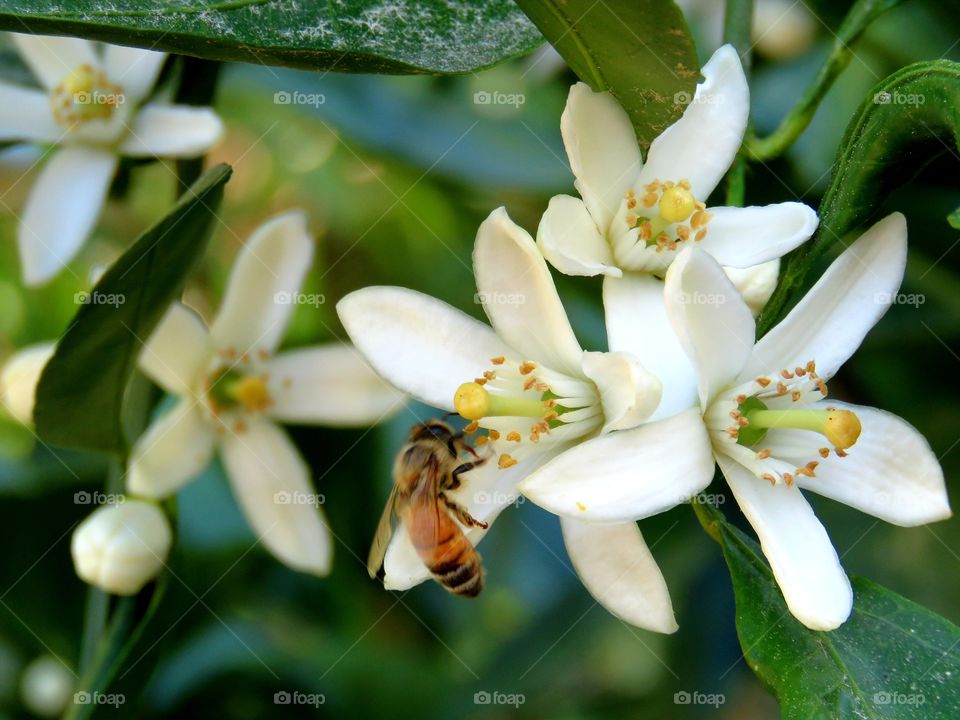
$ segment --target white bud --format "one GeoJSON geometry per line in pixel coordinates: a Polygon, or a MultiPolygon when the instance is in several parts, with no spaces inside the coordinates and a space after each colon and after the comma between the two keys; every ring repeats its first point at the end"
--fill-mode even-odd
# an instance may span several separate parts
{"type": "Polygon", "coordinates": [[[7,362],[0,373],[0,396],[6,409],[15,419],[24,424],[32,424],[36,390],[42,372],[54,351],[56,344],[51,342],[32,345],[17,351],[7,362]]]}
{"type": "Polygon", "coordinates": [[[801,54],[812,44],[817,28],[815,18],[803,3],[792,0],[758,0],[755,5],[753,24],[754,49],[760,54],[774,60],[784,60],[801,54]]]}
{"type": "Polygon", "coordinates": [[[40,717],[55,717],[60,715],[70,700],[75,680],[73,673],[60,660],[47,654],[36,659],[27,666],[21,679],[21,694],[24,706],[33,714],[40,717]]]}
{"type": "Polygon", "coordinates": [[[776,259],[762,264],[742,269],[727,267],[723,268],[724,272],[740,293],[755,317],[763,309],[777,285],[780,267],[780,260],[776,259]]]}
{"type": "Polygon", "coordinates": [[[73,535],[71,549],[76,572],[81,579],[108,592],[120,595],[131,595],[136,593],[148,582],[158,575],[166,560],[172,541],[172,532],[163,511],[154,503],[138,500],[127,500],[119,504],[106,505],[99,508],[79,525],[73,535]]]}

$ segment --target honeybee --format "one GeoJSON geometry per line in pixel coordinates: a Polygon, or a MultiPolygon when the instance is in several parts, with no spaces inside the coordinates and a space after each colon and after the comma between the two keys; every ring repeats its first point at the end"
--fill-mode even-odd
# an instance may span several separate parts
{"type": "Polygon", "coordinates": [[[371,578],[380,576],[386,551],[392,535],[395,517],[405,526],[416,552],[436,581],[451,593],[469,597],[477,597],[483,586],[483,570],[480,556],[466,536],[461,526],[487,528],[488,524],[476,519],[463,507],[450,498],[446,493],[460,486],[462,474],[486,462],[463,440],[463,433],[457,433],[447,424],[438,420],[432,420],[412,427],[406,443],[397,456],[393,468],[394,485],[377,529],[368,559],[368,571],[371,578]],[[473,459],[463,459],[468,453],[473,459]]]}

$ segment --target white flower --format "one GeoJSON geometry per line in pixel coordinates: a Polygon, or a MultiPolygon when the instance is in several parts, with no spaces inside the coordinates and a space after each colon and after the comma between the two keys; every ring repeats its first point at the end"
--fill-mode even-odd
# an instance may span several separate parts
{"type": "Polygon", "coordinates": [[[163,511],[152,502],[133,499],[126,499],[120,503],[101,506],[82,522],[73,533],[71,551],[77,575],[86,582],[116,595],[131,595],[136,593],[148,582],[156,577],[164,566],[172,541],[172,532],[163,511]]]}
{"type": "Polygon", "coordinates": [[[58,145],[42,169],[24,207],[18,231],[18,241],[24,280],[29,285],[41,284],[52,278],[78,251],[95,224],[116,169],[119,156],[142,157],[194,157],[204,153],[221,137],[222,122],[211,110],[152,101],[145,103],[167,54],[108,44],[101,55],[93,42],[74,38],[12,34],[16,47],[44,90],[0,83],[0,140],[58,145]]]}
{"type": "MultiPolygon", "coordinates": [[[[706,432],[689,436],[687,452],[712,452],[744,514],[755,529],[791,612],[810,629],[835,629],[847,619],[853,603],[850,585],[828,536],[800,491],[811,490],[898,525],[911,526],[949,517],[950,513],[941,466],[925,439],[906,422],[884,411],[825,399],[826,384],[889,307],[902,279],[906,260],[906,227],[902,214],[893,214],[875,225],[841,255],[786,318],[756,343],[754,318],[715,260],[701,250],[685,250],[667,272],[666,307],[683,345],[697,370],[699,403],[706,432]]],[[[664,508],[650,500],[670,490],[650,484],[636,471],[657,445],[637,442],[632,465],[605,455],[594,440],[549,464],[528,480],[524,491],[539,503],[559,514],[603,520],[645,517],[664,508]],[[579,513],[578,503],[589,509],[579,513]]],[[[712,465],[689,483],[692,488],[706,487],[712,476],[712,465]]]]}
{"type": "Polygon", "coordinates": [[[311,263],[313,246],[303,213],[294,210],[271,219],[255,231],[236,261],[219,313],[208,331],[201,319],[183,305],[173,305],[140,354],[140,367],[164,389],[180,398],[175,406],[151,425],[132,450],[127,485],[131,493],[160,498],[175,492],[205,468],[218,449],[229,481],[247,519],[262,542],[281,561],[298,570],[325,575],[330,567],[333,546],[305,462],[277,422],[360,426],[376,422],[402,406],[402,398],[375,375],[354,349],[345,346],[309,347],[275,354],[311,263]]]}
{"type": "Polygon", "coordinates": [[[0,374],[0,396],[4,406],[13,418],[24,424],[32,424],[36,390],[42,372],[55,350],[55,342],[44,342],[22,348],[9,358],[0,374]]]}
{"type": "Polygon", "coordinates": [[[76,680],[74,673],[66,666],[62,660],[52,655],[44,655],[35,659],[24,669],[20,684],[23,703],[30,712],[39,717],[52,718],[60,716],[70,700],[76,680]]]}
{"type": "MultiPolygon", "coordinates": [[[[488,432],[475,442],[490,461],[466,474],[465,483],[451,495],[478,520],[490,522],[517,497],[516,484],[532,471],[592,436],[603,438],[630,433],[650,415],[660,398],[660,383],[628,353],[584,352],[576,340],[546,264],[530,235],[512,222],[502,208],[493,212],[480,226],[473,256],[478,295],[492,328],[431,297],[404,288],[370,287],[350,294],[338,304],[339,315],[353,342],[380,374],[397,387],[431,406],[460,413],[488,432]]],[[[676,628],[664,581],[635,523],[610,526],[591,525],[572,520],[563,523],[565,541],[572,560],[585,584],[611,611],[632,622],[668,633],[676,628]]],[[[407,534],[401,527],[385,553],[385,585],[393,590],[411,587],[429,577],[407,534]]],[[[475,544],[482,536],[482,530],[472,527],[466,534],[475,544]]],[[[664,452],[682,452],[667,436],[664,452]]],[[[683,459],[672,468],[684,473],[683,459]]]]}
{"type": "MultiPolygon", "coordinates": [[[[791,0],[755,0],[752,27],[753,50],[759,54],[775,60],[784,60],[801,54],[811,46],[816,34],[816,19],[805,3],[791,0]]],[[[705,37],[708,47],[718,47],[722,41],[724,18],[724,4],[713,0],[675,0],[691,24],[696,26],[705,37]]]]}

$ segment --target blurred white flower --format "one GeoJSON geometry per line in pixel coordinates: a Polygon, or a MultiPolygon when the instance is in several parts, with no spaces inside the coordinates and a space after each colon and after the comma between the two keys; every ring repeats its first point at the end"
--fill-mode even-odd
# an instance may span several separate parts
{"type": "MultiPolygon", "coordinates": [[[[479,227],[473,258],[477,287],[476,302],[482,304],[492,328],[433,298],[404,288],[370,287],[352,293],[339,302],[338,313],[353,342],[378,372],[397,387],[429,405],[458,413],[488,432],[476,441],[490,461],[466,474],[465,483],[451,495],[477,519],[488,523],[517,498],[517,483],[539,467],[589,439],[660,432],[663,455],[673,455],[674,462],[654,464],[654,471],[666,474],[661,481],[694,474],[689,465],[712,460],[708,451],[703,458],[686,451],[686,435],[658,425],[642,426],[660,399],[660,384],[630,353],[584,352],[575,337],[546,264],[530,235],[512,222],[502,208],[493,212],[479,227]]],[[[571,559],[586,587],[610,610],[627,621],[663,632],[672,632],[676,627],[666,586],[635,522],[606,526],[563,520],[564,536],[571,559]]],[[[394,536],[385,556],[385,585],[392,589],[406,589],[430,577],[402,527],[394,536]]],[[[467,535],[475,545],[484,533],[480,528],[468,528],[467,535]]],[[[695,413],[693,431],[703,425],[695,413]]]]}
{"type": "Polygon", "coordinates": [[[22,348],[9,358],[0,373],[0,397],[9,414],[23,424],[32,424],[36,390],[43,370],[55,350],[55,342],[44,342],[22,348]]]}
{"type": "MultiPolygon", "coordinates": [[[[806,3],[795,0],[755,0],[752,30],[753,50],[760,55],[775,60],[785,60],[799,55],[809,48],[816,35],[816,18],[806,3]]],[[[716,0],[676,0],[677,4],[685,14],[689,24],[699,31],[696,35],[703,38],[709,48],[719,47],[722,42],[725,4],[716,0]]]]}
{"type": "Polygon", "coordinates": [[[71,698],[75,681],[75,677],[61,660],[51,655],[45,655],[32,660],[24,670],[20,684],[21,694],[24,706],[34,715],[46,718],[58,717],[64,710],[71,698]]]}
{"type": "Polygon", "coordinates": [[[93,42],[74,38],[12,34],[16,48],[44,89],[0,83],[0,141],[55,144],[28,197],[17,231],[24,283],[35,286],[49,280],[74,257],[94,227],[116,169],[119,157],[193,157],[203,154],[221,137],[222,121],[211,110],[147,100],[167,54],[108,44],[102,53],[93,42]]]}
{"type": "Polygon", "coordinates": [[[164,512],[152,502],[128,498],[122,502],[101,506],[82,522],[73,533],[71,551],[77,575],[86,582],[108,592],[119,595],[131,595],[136,593],[148,582],[156,577],[164,566],[172,543],[172,533],[164,512]]]}
{"type": "Polygon", "coordinates": [[[139,360],[141,369],[168,392],[179,397],[177,404],[148,428],[132,450],[127,486],[132,493],[157,498],[172,494],[201,472],[219,449],[229,481],[246,517],[266,548],[284,563],[299,570],[320,574],[329,572],[333,546],[315,493],[311,488],[307,465],[277,422],[361,426],[377,422],[402,407],[402,397],[374,374],[355,350],[346,346],[309,347],[275,354],[300,294],[300,288],[312,262],[313,246],[302,211],[292,211],[273,218],[254,231],[235,263],[220,310],[209,330],[197,315],[181,304],[172,306],[144,347],[139,360]]]}

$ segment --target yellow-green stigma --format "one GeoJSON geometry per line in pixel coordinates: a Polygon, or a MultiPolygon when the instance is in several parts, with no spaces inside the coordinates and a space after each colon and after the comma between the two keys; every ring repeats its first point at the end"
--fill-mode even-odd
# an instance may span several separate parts
{"type": "MultiPolygon", "coordinates": [[[[834,409],[820,410],[795,409],[789,410],[774,410],[758,407],[754,409],[746,408],[747,403],[742,403],[740,410],[747,423],[740,431],[738,442],[745,445],[751,445],[763,439],[768,429],[783,428],[808,430],[820,433],[838,450],[846,450],[855,444],[859,437],[862,429],[859,419],[855,413],[849,410],[834,409]]],[[[749,398],[758,404],[763,405],[755,398],[749,398]]]]}
{"type": "Polygon", "coordinates": [[[248,413],[263,413],[272,403],[267,383],[268,378],[265,374],[257,375],[245,374],[236,369],[229,369],[217,376],[210,384],[209,395],[213,406],[218,409],[230,409],[241,408],[248,413]]]}
{"type": "Polygon", "coordinates": [[[459,415],[468,420],[479,420],[486,417],[501,417],[505,416],[522,417],[541,417],[547,412],[547,408],[543,400],[526,397],[508,396],[489,392],[480,384],[476,382],[467,382],[459,386],[454,396],[454,406],[459,415]]]}
{"type": "Polygon", "coordinates": [[[657,252],[665,250],[677,250],[680,244],[688,240],[700,241],[707,235],[706,227],[712,216],[706,209],[704,203],[697,201],[691,190],[692,186],[688,180],[662,182],[655,180],[643,188],[645,194],[639,199],[631,189],[625,196],[627,211],[626,221],[629,228],[639,228],[639,238],[649,247],[655,247],[657,252]],[[656,206],[657,214],[646,216],[645,208],[652,210],[656,206]]]}
{"type": "Polygon", "coordinates": [[[110,82],[104,73],[88,64],[84,64],[72,70],[50,94],[50,103],[55,120],[60,124],[68,127],[77,124],[81,124],[94,120],[109,120],[117,108],[124,102],[123,87],[110,82]]]}

